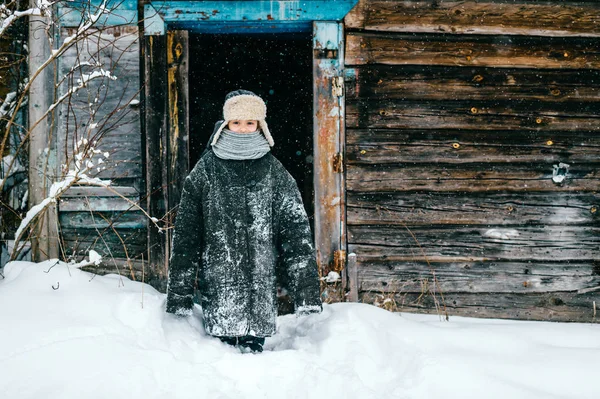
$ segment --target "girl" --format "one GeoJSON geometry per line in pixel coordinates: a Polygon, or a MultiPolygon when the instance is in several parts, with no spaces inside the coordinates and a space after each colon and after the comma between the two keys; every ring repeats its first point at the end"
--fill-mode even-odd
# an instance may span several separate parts
{"type": "Polygon", "coordinates": [[[217,123],[208,147],[185,181],[175,226],[170,264],[167,299],[167,312],[186,316],[192,314],[194,285],[196,278],[207,333],[220,338],[224,342],[261,353],[265,338],[276,332],[277,303],[276,290],[276,268],[283,268],[287,274],[296,314],[320,312],[322,308],[319,292],[318,273],[308,219],[295,180],[269,151],[274,144],[266,122],[266,105],[262,99],[250,91],[238,90],[228,94],[223,108],[224,120],[217,123]]]}

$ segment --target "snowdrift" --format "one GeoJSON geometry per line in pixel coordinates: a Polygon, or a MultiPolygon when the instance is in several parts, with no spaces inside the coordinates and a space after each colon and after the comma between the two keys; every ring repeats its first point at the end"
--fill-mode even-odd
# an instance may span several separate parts
{"type": "Polygon", "coordinates": [[[0,285],[0,398],[129,398],[404,398],[599,398],[600,390],[596,378],[600,355],[600,325],[503,321],[452,317],[448,323],[435,316],[394,314],[363,303],[326,305],[322,314],[298,318],[292,315],[278,318],[278,335],[267,339],[263,354],[244,354],[203,333],[200,308],[189,318],[178,318],[164,312],[165,296],[147,285],[115,275],[95,276],[54,260],[40,263],[16,262],[7,264],[0,285]]]}

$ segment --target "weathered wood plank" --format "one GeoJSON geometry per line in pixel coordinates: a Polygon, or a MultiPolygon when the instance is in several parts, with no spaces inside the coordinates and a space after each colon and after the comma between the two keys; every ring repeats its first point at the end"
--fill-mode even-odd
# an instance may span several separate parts
{"type": "Polygon", "coordinates": [[[573,163],[590,163],[597,164],[600,160],[600,135],[584,132],[512,131],[423,131],[412,131],[393,129],[347,129],[346,159],[349,164],[378,164],[401,163],[425,164],[440,163],[462,164],[471,163],[539,163],[554,164],[558,162],[573,163]]]}
{"type": "Polygon", "coordinates": [[[340,23],[314,21],[313,26],[313,131],[314,179],[314,218],[317,261],[320,271],[324,275],[333,270],[336,251],[343,250],[345,242],[343,223],[345,212],[343,200],[344,175],[339,170],[335,162],[337,155],[343,153],[344,139],[344,101],[340,102],[336,87],[333,83],[340,74],[344,58],[343,39],[344,35],[340,23]]]}
{"type": "MultiPolygon", "coordinates": [[[[166,60],[167,52],[166,36],[156,35],[154,36],[145,36],[143,49],[145,92],[144,90],[146,161],[146,175],[147,211],[154,217],[161,218],[168,208],[167,183],[167,158],[168,144],[166,139],[167,135],[167,64],[166,60]]],[[[148,229],[148,251],[149,273],[153,275],[154,286],[159,288],[166,283],[168,260],[166,249],[166,236],[151,224],[148,229]]]]}
{"type": "Polygon", "coordinates": [[[358,271],[357,258],[356,254],[353,253],[348,255],[347,268],[347,286],[342,288],[346,288],[347,290],[346,300],[352,302],[357,302],[359,293],[359,286],[358,271]]]}
{"type": "Polygon", "coordinates": [[[347,216],[349,225],[377,224],[414,226],[419,225],[454,225],[458,224],[469,225],[500,225],[504,226],[527,225],[587,225],[600,223],[600,194],[594,193],[526,193],[501,194],[485,193],[478,195],[467,195],[443,193],[362,193],[348,192],[347,197],[347,216]]]}
{"type": "MultiPolygon", "coordinates": [[[[475,293],[471,294],[452,293],[444,295],[447,312],[451,316],[514,319],[571,322],[598,322],[598,317],[594,318],[594,312],[593,303],[600,304],[600,294],[594,293],[579,295],[574,293],[524,294],[475,293]]],[[[388,297],[397,310],[405,312],[413,312],[434,314],[438,313],[431,295],[413,294],[391,294],[385,295],[374,292],[363,292],[360,296],[361,301],[367,303],[383,302],[388,297]]],[[[442,300],[438,294],[437,298],[438,303],[442,300]]]]}
{"type": "Polygon", "coordinates": [[[93,249],[103,256],[109,259],[112,257],[121,258],[126,258],[125,248],[129,257],[136,257],[143,253],[147,250],[146,243],[147,237],[145,228],[138,230],[117,228],[116,231],[125,244],[124,248],[122,242],[112,229],[108,228],[100,230],[101,238],[95,229],[81,229],[63,228],[61,231],[62,243],[68,256],[72,254],[75,256],[87,254],[90,249],[93,249]]]}
{"type": "Polygon", "coordinates": [[[511,102],[455,101],[440,101],[418,102],[397,100],[381,101],[360,100],[346,103],[346,128],[428,129],[494,130],[567,131],[579,131],[600,132],[600,117],[597,104],[581,103],[569,103],[568,105],[556,103],[528,102],[515,101],[511,102]]]}
{"type": "Polygon", "coordinates": [[[397,65],[435,65],[458,66],[481,66],[503,68],[576,69],[600,69],[600,51],[597,39],[579,39],[491,36],[470,37],[426,34],[417,36],[404,34],[380,34],[349,32],[346,37],[346,65],[380,64],[397,65]]]}
{"type": "Polygon", "coordinates": [[[453,293],[520,293],[575,292],[584,289],[600,287],[600,264],[542,263],[468,262],[454,263],[434,263],[430,265],[416,262],[367,262],[358,264],[359,291],[376,291],[384,293],[419,293],[429,290],[441,290],[444,294],[453,293]]]}
{"type": "Polygon", "coordinates": [[[600,228],[587,226],[514,226],[510,228],[487,226],[470,227],[462,226],[441,227],[437,226],[414,226],[407,229],[403,226],[349,225],[348,230],[349,251],[357,254],[360,263],[363,259],[380,258],[399,261],[424,261],[424,255],[432,261],[449,262],[474,261],[521,261],[525,260],[536,261],[594,261],[599,257],[600,235],[600,228]]]}
{"type": "Polygon", "coordinates": [[[133,187],[128,187],[116,186],[108,188],[103,187],[85,186],[72,186],[61,196],[62,198],[75,197],[116,197],[120,194],[126,197],[130,197],[134,198],[139,195],[139,191],[133,187]]]}
{"type": "Polygon", "coordinates": [[[58,199],[60,213],[67,212],[89,212],[90,210],[102,212],[115,211],[134,211],[137,209],[134,203],[141,206],[140,201],[137,197],[127,197],[128,200],[118,197],[67,197],[58,199]]]}
{"type": "Polygon", "coordinates": [[[513,192],[560,192],[597,191],[600,186],[600,171],[595,165],[573,165],[569,168],[566,179],[560,184],[553,182],[553,165],[541,164],[508,165],[498,164],[472,164],[467,167],[460,165],[432,165],[428,167],[398,164],[390,165],[357,165],[349,164],[346,169],[347,183],[347,190],[358,192],[397,192],[416,191],[439,192],[492,192],[496,191],[513,192]]]}
{"type": "MultiPolygon", "coordinates": [[[[21,64],[21,71],[26,70],[29,77],[37,76],[30,81],[31,85],[28,94],[28,102],[21,105],[27,110],[27,119],[30,124],[28,148],[28,181],[29,205],[39,204],[48,196],[48,192],[60,168],[60,162],[56,161],[57,152],[53,145],[57,135],[57,130],[54,121],[59,113],[55,111],[46,116],[46,112],[53,103],[55,90],[55,76],[53,68],[40,68],[51,56],[53,47],[49,40],[40,39],[40,33],[46,29],[51,22],[51,16],[44,15],[40,16],[31,15],[28,19],[28,33],[27,64],[21,64]],[[32,125],[37,121],[41,121],[36,127],[32,125]]],[[[46,212],[39,217],[40,222],[33,226],[33,233],[30,239],[32,251],[32,258],[36,262],[57,257],[58,251],[54,237],[56,229],[56,207],[51,203],[46,212]]],[[[6,155],[4,146],[0,152],[0,158],[6,155]]],[[[8,76],[2,71],[2,80],[8,76]]],[[[6,126],[4,120],[1,126],[6,126]]],[[[6,138],[3,133],[2,141],[6,138]]],[[[21,84],[19,79],[15,83],[21,84]]],[[[6,64],[3,60],[3,69],[6,64]]],[[[3,9],[3,15],[7,14],[3,9]]]]}
{"type": "MultiPolygon", "coordinates": [[[[96,143],[96,147],[110,154],[109,159],[97,170],[92,170],[98,177],[112,179],[117,185],[126,184],[121,179],[133,179],[135,187],[141,188],[142,171],[141,158],[141,137],[139,105],[140,80],[139,75],[139,54],[138,31],[137,26],[124,26],[104,29],[100,31],[92,32],[89,38],[80,41],[63,55],[59,61],[59,78],[68,77],[60,87],[60,93],[64,94],[72,87],[78,85],[77,80],[97,69],[88,65],[101,64],[103,69],[111,74],[116,80],[104,77],[88,81],[85,88],[78,89],[61,107],[61,115],[58,121],[59,134],[57,138],[57,145],[60,165],[72,162],[74,144],[82,138],[96,143]],[[79,68],[74,66],[82,64],[79,68]]],[[[73,35],[78,28],[61,28],[61,38],[73,35]]]]}
{"type": "MultiPolygon", "coordinates": [[[[188,68],[189,60],[188,32],[183,30],[167,32],[167,78],[168,92],[167,96],[168,106],[168,126],[169,130],[167,135],[168,151],[166,158],[167,185],[166,189],[168,198],[168,224],[174,225],[178,207],[180,200],[184,181],[190,169],[189,164],[189,117],[188,68]]],[[[171,252],[172,230],[164,230],[167,259],[171,252]]]]}
{"type": "Polygon", "coordinates": [[[105,229],[111,225],[116,228],[140,230],[147,228],[147,221],[145,216],[140,212],[133,211],[127,212],[112,211],[102,212],[94,211],[93,215],[89,212],[62,212],[58,215],[61,228],[83,229],[105,229]]]}
{"type": "Polygon", "coordinates": [[[393,32],[421,32],[463,34],[488,34],[546,36],[600,36],[600,7],[595,2],[577,2],[573,3],[561,1],[549,2],[513,1],[438,1],[434,3],[430,1],[401,1],[361,0],[344,19],[347,29],[358,29],[393,32]]]}
{"type": "Polygon", "coordinates": [[[349,69],[346,74],[346,98],[351,100],[363,98],[376,99],[427,100],[536,100],[548,102],[600,102],[600,70],[570,70],[495,68],[440,66],[411,66],[367,65],[349,69]]]}

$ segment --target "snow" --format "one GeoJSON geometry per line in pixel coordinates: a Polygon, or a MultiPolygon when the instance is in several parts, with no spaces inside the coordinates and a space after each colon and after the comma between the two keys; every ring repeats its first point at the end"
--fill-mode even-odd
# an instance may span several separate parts
{"type": "Polygon", "coordinates": [[[563,163],[562,162],[557,165],[553,165],[553,176],[552,178],[553,182],[558,184],[563,183],[566,177],[566,175],[570,166],[569,164],[563,163]]]}
{"type": "Polygon", "coordinates": [[[12,11],[6,8],[6,7],[3,3],[1,10],[6,17],[0,20],[0,36],[13,24],[16,19],[27,16],[42,16],[40,8],[34,8],[28,9],[24,11],[12,11]]]}
{"type": "Polygon", "coordinates": [[[326,281],[327,283],[331,283],[335,282],[340,281],[341,277],[337,272],[332,271],[330,272],[329,272],[327,276],[322,278],[322,280],[326,281]]]}
{"type": "Polygon", "coordinates": [[[572,324],[474,319],[455,317],[446,322],[435,316],[390,313],[370,305],[344,303],[324,306],[324,313],[300,317],[291,315],[279,317],[277,335],[267,338],[263,354],[244,354],[203,333],[200,308],[196,308],[191,318],[179,318],[164,312],[165,296],[147,285],[114,275],[95,276],[54,260],[40,263],[14,262],[8,264],[0,281],[0,377],[0,397],[13,399],[36,398],[245,398],[527,398],[598,398],[597,369],[600,353],[600,325],[572,324]]]}
{"type": "Polygon", "coordinates": [[[519,235],[518,231],[514,229],[498,228],[491,228],[493,229],[489,229],[483,233],[483,236],[497,239],[501,239],[508,240],[512,238],[518,237],[519,235]]]}

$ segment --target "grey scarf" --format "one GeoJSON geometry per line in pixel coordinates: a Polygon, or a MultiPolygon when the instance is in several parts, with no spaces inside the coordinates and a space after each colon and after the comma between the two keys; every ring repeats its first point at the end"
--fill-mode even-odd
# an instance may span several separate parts
{"type": "Polygon", "coordinates": [[[214,152],[216,156],[222,159],[240,160],[249,159],[256,159],[260,158],[270,151],[270,145],[260,130],[250,133],[236,133],[224,128],[216,144],[212,146],[214,152]]]}

